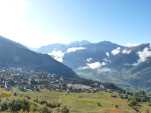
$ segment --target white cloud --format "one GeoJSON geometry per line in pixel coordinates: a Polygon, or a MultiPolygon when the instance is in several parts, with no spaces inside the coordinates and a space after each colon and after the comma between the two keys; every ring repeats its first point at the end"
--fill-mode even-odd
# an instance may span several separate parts
{"type": "Polygon", "coordinates": [[[67,51],[67,53],[76,52],[76,51],[85,50],[87,48],[81,47],[71,47],[73,48],[68,48],[67,51]]]}
{"type": "Polygon", "coordinates": [[[90,62],[94,59],[90,58],[87,58],[86,61],[88,62],[90,62]]]}
{"type": "Polygon", "coordinates": [[[142,50],[144,51],[139,51],[138,54],[139,58],[138,62],[141,63],[139,62],[144,62],[148,59],[147,58],[151,57],[151,50],[147,47],[142,50]]]}
{"type": "Polygon", "coordinates": [[[131,50],[129,49],[123,49],[122,53],[125,54],[130,54],[131,52],[131,50]]]}
{"type": "Polygon", "coordinates": [[[110,53],[108,52],[106,52],[106,56],[109,57],[110,57],[110,53]]]}
{"type": "Polygon", "coordinates": [[[92,69],[96,69],[101,67],[101,63],[99,62],[96,62],[92,63],[87,63],[87,66],[92,69]]]}
{"type": "Polygon", "coordinates": [[[106,63],[105,62],[99,63],[101,62],[96,62],[92,63],[87,63],[87,66],[91,69],[96,69],[101,68],[101,67],[106,65],[106,63]]]}
{"type": "Polygon", "coordinates": [[[83,70],[88,69],[97,70],[102,68],[107,64],[104,62],[95,62],[91,63],[86,63],[86,66],[80,67],[79,66],[78,70],[83,70]]]}
{"type": "Polygon", "coordinates": [[[119,54],[121,49],[120,47],[117,48],[111,51],[112,54],[115,55],[119,54]]]}
{"type": "Polygon", "coordinates": [[[63,62],[64,54],[62,51],[56,51],[54,50],[50,53],[48,54],[53,57],[55,59],[60,62],[63,62]]]}

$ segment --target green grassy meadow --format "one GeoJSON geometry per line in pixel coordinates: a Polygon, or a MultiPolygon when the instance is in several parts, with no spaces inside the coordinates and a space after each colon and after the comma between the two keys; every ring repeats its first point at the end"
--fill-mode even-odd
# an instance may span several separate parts
{"type": "MultiPolygon", "coordinates": [[[[4,89],[0,89],[0,99],[1,101],[5,99],[11,100],[13,99],[28,98],[28,100],[33,104],[31,105],[36,107],[36,109],[39,108],[43,107],[44,105],[39,104],[35,103],[41,101],[46,101],[52,103],[58,103],[62,104],[59,106],[65,106],[69,109],[69,113],[137,113],[132,108],[128,106],[128,100],[119,98],[118,95],[118,93],[112,92],[108,92],[102,91],[95,93],[70,93],[68,94],[64,92],[50,91],[46,90],[42,90],[39,92],[34,91],[22,92],[16,89],[15,89],[12,91],[5,91],[4,89]],[[115,95],[117,95],[117,97],[112,97],[113,93],[115,95]],[[12,94],[16,93],[16,95],[15,96],[12,94]]],[[[151,105],[150,107],[148,103],[142,103],[142,105],[140,109],[141,113],[151,113],[151,105]]],[[[63,113],[59,111],[56,109],[61,109],[59,108],[53,108],[52,113],[63,113]]],[[[32,110],[28,112],[31,113],[42,113],[36,110],[32,110]]],[[[25,113],[22,111],[18,112],[21,113],[25,113]]],[[[11,112],[7,112],[5,113],[9,113],[11,112]]],[[[3,113],[5,112],[0,112],[3,113]]]]}

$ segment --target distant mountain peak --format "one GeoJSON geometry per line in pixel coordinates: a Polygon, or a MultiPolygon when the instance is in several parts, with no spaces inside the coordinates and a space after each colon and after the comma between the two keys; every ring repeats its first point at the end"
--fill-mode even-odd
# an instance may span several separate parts
{"type": "Polygon", "coordinates": [[[99,42],[99,44],[108,46],[109,44],[109,46],[114,45],[118,46],[119,47],[123,47],[125,46],[114,43],[110,41],[103,41],[99,42]]]}
{"type": "Polygon", "coordinates": [[[79,41],[74,41],[70,43],[70,45],[74,45],[77,46],[75,45],[80,46],[89,44],[92,43],[86,40],[83,40],[79,41]]]}

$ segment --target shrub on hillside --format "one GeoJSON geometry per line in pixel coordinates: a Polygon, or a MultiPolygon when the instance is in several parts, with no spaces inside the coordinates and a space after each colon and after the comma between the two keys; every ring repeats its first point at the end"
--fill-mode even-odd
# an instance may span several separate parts
{"type": "Polygon", "coordinates": [[[52,113],[52,111],[46,107],[43,107],[40,111],[40,113],[52,113]]]}
{"type": "Polygon", "coordinates": [[[63,108],[62,106],[61,113],[69,113],[69,109],[65,106],[63,108]]]}
{"type": "Polygon", "coordinates": [[[0,104],[0,111],[4,111],[8,110],[8,102],[4,101],[3,100],[0,104]]]}
{"type": "Polygon", "coordinates": [[[97,106],[102,107],[101,103],[99,102],[98,101],[97,106]]]}
{"type": "Polygon", "coordinates": [[[129,101],[129,106],[133,107],[134,106],[138,106],[139,104],[137,100],[135,99],[133,99],[129,101]]]}
{"type": "Polygon", "coordinates": [[[24,99],[18,99],[14,100],[10,100],[12,101],[8,100],[2,101],[0,104],[0,111],[8,111],[9,110],[13,112],[16,112],[21,110],[29,112],[30,110],[30,105],[29,101],[28,101],[24,99]]]}
{"type": "Polygon", "coordinates": [[[46,106],[52,108],[56,108],[61,106],[61,104],[59,103],[52,102],[54,103],[47,102],[46,106]]]}

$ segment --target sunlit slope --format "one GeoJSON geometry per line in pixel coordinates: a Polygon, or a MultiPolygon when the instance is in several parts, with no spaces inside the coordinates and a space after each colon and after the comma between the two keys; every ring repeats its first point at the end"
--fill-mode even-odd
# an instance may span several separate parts
{"type": "MultiPolygon", "coordinates": [[[[1,95],[3,92],[3,96],[0,97],[2,101],[3,100],[7,98],[9,100],[20,98],[25,98],[29,100],[32,104],[34,103],[37,107],[34,109],[36,109],[36,113],[39,113],[40,108],[42,108],[48,105],[44,103],[46,102],[55,105],[47,108],[51,109],[55,113],[64,113],[62,112],[58,112],[54,110],[59,109],[60,109],[64,106],[65,106],[69,109],[70,113],[135,113],[137,112],[128,105],[129,103],[127,99],[121,99],[116,92],[106,92],[102,91],[97,93],[70,93],[68,94],[64,92],[57,92],[53,91],[43,90],[40,92],[21,92],[16,90],[12,92],[17,92],[17,96],[13,96],[13,94],[11,91],[10,93],[6,91],[4,93],[1,88],[1,95]]],[[[140,109],[141,113],[146,113],[146,111],[151,111],[151,108],[148,103],[141,103],[140,109]]],[[[34,112],[32,110],[35,106],[33,105],[31,111],[30,113],[34,112]]]]}

